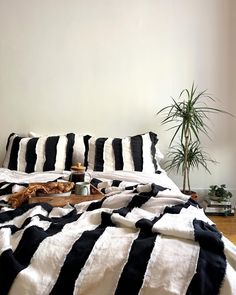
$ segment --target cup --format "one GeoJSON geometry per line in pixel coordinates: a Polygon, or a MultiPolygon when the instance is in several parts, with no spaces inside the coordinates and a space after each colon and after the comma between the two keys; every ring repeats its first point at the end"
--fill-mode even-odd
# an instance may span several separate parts
{"type": "Polygon", "coordinates": [[[90,183],[88,182],[76,182],[75,187],[75,194],[78,195],[90,195],[90,183]]]}

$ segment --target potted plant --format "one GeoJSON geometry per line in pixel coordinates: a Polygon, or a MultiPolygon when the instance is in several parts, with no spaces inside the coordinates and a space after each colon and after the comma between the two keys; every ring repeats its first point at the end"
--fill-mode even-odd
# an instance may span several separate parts
{"type": "Polygon", "coordinates": [[[215,201],[221,202],[226,201],[230,201],[228,200],[232,197],[232,193],[226,189],[226,185],[224,184],[223,184],[219,186],[217,185],[211,185],[209,190],[208,194],[210,198],[211,199],[215,201]]]}
{"type": "Polygon", "coordinates": [[[181,171],[183,176],[183,183],[182,192],[186,194],[191,194],[190,177],[190,170],[194,168],[204,167],[206,171],[210,173],[208,166],[208,162],[216,162],[202,149],[200,135],[205,133],[209,138],[207,121],[209,120],[209,114],[216,113],[224,113],[229,114],[228,112],[207,105],[208,101],[215,102],[214,98],[207,94],[206,90],[199,92],[193,82],[191,89],[183,89],[177,99],[172,98],[172,103],[158,111],[157,115],[164,113],[165,117],[161,123],[172,125],[169,129],[174,130],[174,132],[169,145],[169,151],[167,154],[167,160],[164,165],[165,169],[170,170],[174,169],[178,172],[181,171]]]}

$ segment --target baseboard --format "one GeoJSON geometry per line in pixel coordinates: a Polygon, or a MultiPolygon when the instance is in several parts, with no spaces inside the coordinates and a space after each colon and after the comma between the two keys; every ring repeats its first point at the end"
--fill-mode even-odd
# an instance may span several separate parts
{"type": "MultiPolygon", "coordinates": [[[[200,188],[193,188],[192,190],[197,192],[200,201],[204,200],[208,195],[208,190],[210,189],[206,188],[208,189],[200,188]]],[[[229,189],[232,194],[233,195],[231,199],[232,207],[235,208],[236,208],[236,189],[229,189]]]]}

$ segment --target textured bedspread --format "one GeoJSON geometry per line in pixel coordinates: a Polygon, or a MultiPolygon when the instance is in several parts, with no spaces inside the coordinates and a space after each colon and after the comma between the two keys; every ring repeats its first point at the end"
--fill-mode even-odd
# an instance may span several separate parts
{"type": "Polygon", "coordinates": [[[46,203],[26,205],[16,209],[4,208],[0,211],[0,294],[30,295],[39,294],[96,294],[101,295],[119,294],[123,295],[142,294],[212,294],[236,294],[236,249],[227,239],[222,239],[221,235],[199,207],[197,203],[189,199],[176,190],[166,186],[168,182],[143,184],[116,179],[104,181],[104,179],[93,178],[92,182],[106,193],[106,197],[99,201],[80,203],[74,207],[68,206],[64,208],[53,208],[46,203]]]}

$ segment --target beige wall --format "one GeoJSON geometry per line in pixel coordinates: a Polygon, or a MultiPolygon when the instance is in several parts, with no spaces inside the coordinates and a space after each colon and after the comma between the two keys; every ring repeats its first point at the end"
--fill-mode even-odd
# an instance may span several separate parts
{"type": "MultiPolygon", "coordinates": [[[[235,96],[236,90],[233,78],[236,74],[235,49],[236,39],[232,24],[235,19],[235,7],[234,0],[101,0],[53,0],[49,1],[35,0],[0,0],[0,99],[1,105],[0,160],[2,160],[7,137],[12,131],[22,133],[33,131],[40,133],[87,132],[100,136],[125,136],[153,130],[159,134],[161,149],[166,153],[169,135],[165,128],[160,126],[160,119],[156,118],[155,113],[170,101],[170,96],[176,96],[182,88],[189,87],[194,79],[201,90],[206,88],[219,99],[219,106],[230,110],[236,114],[235,96]]],[[[225,183],[231,188],[235,188],[235,171],[234,156],[236,148],[236,119],[219,116],[214,118],[212,142],[205,140],[204,145],[208,147],[209,152],[220,164],[210,167],[213,175],[208,175],[202,170],[194,172],[192,184],[196,188],[206,188],[213,183],[225,183]]],[[[174,175],[170,176],[179,184],[181,179],[174,175]]]]}

